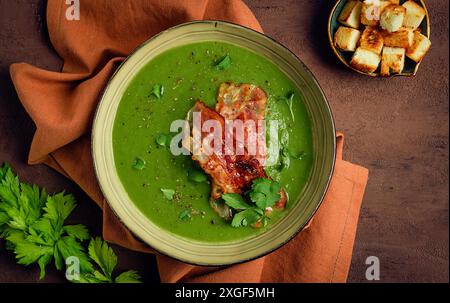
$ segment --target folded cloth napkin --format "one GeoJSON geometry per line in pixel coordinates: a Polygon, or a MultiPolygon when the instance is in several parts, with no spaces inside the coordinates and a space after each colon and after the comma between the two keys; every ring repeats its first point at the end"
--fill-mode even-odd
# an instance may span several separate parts
{"type": "MultiPolygon", "coordinates": [[[[90,134],[93,115],[101,93],[108,79],[123,59],[135,48],[149,38],[163,30],[180,23],[203,19],[231,21],[262,32],[260,25],[248,7],[239,0],[158,0],[118,1],[101,0],[93,1],[80,1],[80,20],[68,20],[65,15],[70,6],[64,0],[48,0],[47,20],[50,39],[56,51],[64,61],[62,72],[52,72],[36,68],[25,63],[12,64],[10,70],[11,76],[21,102],[36,124],[36,130],[29,155],[29,164],[45,163],[76,182],[103,210],[103,237],[108,241],[130,249],[145,252],[153,252],[151,248],[136,239],[114,214],[103,197],[95,177],[90,149],[90,134]]],[[[156,256],[162,282],[345,282],[349,271],[359,211],[368,175],[368,170],[342,160],[343,136],[339,134],[336,166],[330,187],[323,204],[315,216],[314,223],[282,248],[263,258],[237,265],[219,268],[201,267],[185,264],[162,255],[156,256]]]]}

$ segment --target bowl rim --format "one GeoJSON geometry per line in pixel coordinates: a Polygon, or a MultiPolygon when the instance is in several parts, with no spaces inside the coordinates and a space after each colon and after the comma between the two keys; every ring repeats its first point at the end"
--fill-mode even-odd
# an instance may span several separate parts
{"type": "MultiPolygon", "coordinates": [[[[327,28],[328,38],[329,43],[334,53],[337,57],[345,66],[354,71],[360,74],[375,78],[409,77],[415,76],[417,73],[419,68],[422,61],[415,63],[415,67],[413,73],[404,73],[404,72],[396,74],[392,74],[388,76],[383,76],[379,73],[367,73],[359,70],[350,65],[339,53],[334,43],[334,33],[331,32],[331,27],[333,16],[341,2],[345,2],[350,0],[336,0],[336,2],[331,10],[329,15],[327,28]]],[[[427,36],[430,40],[431,33],[431,29],[429,13],[424,0],[412,0],[415,2],[419,1],[424,9],[425,11],[425,16],[427,32],[427,36]]]]}
{"type": "Polygon", "coordinates": [[[196,20],[175,25],[156,34],[136,47],[120,64],[108,80],[101,93],[96,108],[92,125],[91,148],[95,175],[100,188],[105,200],[114,214],[125,227],[138,239],[155,251],[161,254],[188,264],[207,267],[212,267],[239,264],[254,260],[263,257],[284,246],[310,224],[316,213],[322,204],[326,194],[329,188],[336,164],[336,158],[337,154],[336,149],[337,144],[336,139],[336,134],[335,119],[329,102],[322,88],[314,75],[299,57],[288,48],[273,38],[251,28],[231,22],[219,20],[196,20]],[[219,24],[235,27],[252,32],[262,38],[269,40],[281,47],[291,55],[303,68],[317,88],[321,98],[323,99],[327,115],[329,116],[331,129],[333,135],[332,140],[332,148],[333,152],[330,169],[323,189],[320,194],[320,199],[309,217],[294,233],[283,242],[270,249],[249,258],[244,258],[238,261],[217,263],[200,263],[178,257],[157,248],[147,243],[122,220],[113,207],[106,198],[103,186],[99,180],[99,171],[97,162],[95,158],[94,144],[95,138],[95,131],[98,120],[100,110],[100,106],[105,98],[106,93],[111,84],[122,68],[129,60],[132,56],[149,43],[167,32],[175,30],[181,27],[189,26],[194,24],[214,24],[214,28],[219,24]]]}

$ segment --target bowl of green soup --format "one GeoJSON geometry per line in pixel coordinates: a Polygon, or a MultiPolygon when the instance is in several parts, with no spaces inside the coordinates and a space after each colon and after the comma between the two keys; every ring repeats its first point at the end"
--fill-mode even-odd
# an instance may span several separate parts
{"type": "MultiPolygon", "coordinates": [[[[332,175],[335,159],[335,129],[330,108],[323,92],[312,74],[298,58],[286,48],[264,35],[239,25],[216,21],[198,21],[175,26],[150,39],[133,52],[121,65],[108,83],[98,107],[93,126],[92,149],[96,174],[104,196],[117,216],[137,237],[161,253],[191,264],[214,266],[238,263],[262,256],[280,247],[291,239],[307,225],[322,202],[332,175]],[[265,126],[257,141],[262,149],[253,156],[246,147],[243,155],[222,155],[215,151],[210,154],[196,157],[192,149],[195,135],[188,137],[189,148],[179,130],[195,128],[189,118],[195,108],[204,114],[218,125],[228,125],[229,119],[254,121],[258,118],[275,128],[265,126]],[[182,127],[174,127],[174,121],[185,121],[182,127]],[[182,136],[184,141],[174,142],[182,136]]],[[[253,134],[245,127],[244,138],[249,141],[253,134]]],[[[202,143],[206,136],[203,128],[199,134],[202,143]]],[[[216,136],[224,141],[226,130],[216,136]]],[[[235,139],[233,147],[237,149],[239,140],[235,139]]]]}

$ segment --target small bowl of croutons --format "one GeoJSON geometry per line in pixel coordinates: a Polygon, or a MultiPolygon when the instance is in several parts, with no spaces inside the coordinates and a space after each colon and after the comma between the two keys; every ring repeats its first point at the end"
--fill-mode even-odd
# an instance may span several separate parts
{"type": "Polygon", "coordinates": [[[374,77],[403,76],[412,76],[416,74],[422,60],[431,47],[430,34],[430,20],[424,1],[420,0],[339,0],[333,8],[330,15],[328,27],[329,41],[334,52],[343,64],[357,72],[374,77]]]}

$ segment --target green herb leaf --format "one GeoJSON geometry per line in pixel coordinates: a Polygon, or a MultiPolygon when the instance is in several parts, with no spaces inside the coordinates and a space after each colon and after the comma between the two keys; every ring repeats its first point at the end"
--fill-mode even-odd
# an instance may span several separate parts
{"type": "Polygon", "coordinates": [[[146,165],[146,161],[143,159],[139,157],[136,157],[136,158],[133,163],[132,166],[133,168],[137,170],[141,170],[145,169],[146,165]]]}
{"type": "Polygon", "coordinates": [[[118,276],[115,279],[115,283],[141,283],[140,278],[141,278],[139,274],[135,271],[134,270],[130,270],[122,273],[118,276]]]}
{"type": "Polygon", "coordinates": [[[90,272],[94,270],[88,256],[86,255],[85,250],[77,240],[69,236],[65,236],[57,241],[56,246],[59,251],[59,253],[64,260],[70,257],[77,257],[80,263],[80,272],[90,272]]]}
{"type": "Polygon", "coordinates": [[[279,183],[275,181],[268,179],[264,178],[260,178],[253,181],[252,188],[249,194],[250,199],[261,209],[264,210],[268,207],[272,207],[281,197],[279,193],[281,187],[279,183]]]}
{"type": "Polygon", "coordinates": [[[158,145],[164,147],[169,146],[170,142],[170,138],[169,136],[164,134],[161,134],[157,136],[156,140],[155,140],[158,145]]]}
{"type": "Polygon", "coordinates": [[[264,217],[263,215],[262,220],[263,227],[265,227],[269,224],[268,223],[269,218],[265,216],[264,217]]]}
{"type": "Polygon", "coordinates": [[[201,183],[208,181],[208,178],[206,174],[196,169],[190,169],[188,172],[188,178],[189,180],[194,182],[201,183]]]}
{"type": "MultiPolygon", "coordinates": [[[[79,259],[81,281],[98,283],[107,281],[114,282],[112,277],[108,278],[104,274],[95,270],[81,242],[89,238],[89,233],[84,225],[64,225],[65,219],[69,216],[76,206],[75,198],[62,192],[49,197],[44,189],[40,190],[37,186],[20,183],[18,177],[14,175],[10,167],[5,164],[0,169],[0,238],[6,239],[5,248],[14,252],[18,263],[25,265],[37,264],[40,269],[40,279],[44,278],[46,266],[54,260],[55,268],[62,271],[66,258],[75,257],[79,259]]],[[[102,267],[110,274],[117,260],[111,249],[110,253],[106,258],[103,250],[100,256],[93,256],[93,260],[97,263],[102,258],[102,267]]]]}
{"type": "Polygon", "coordinates": [[[216,65],[216,68],[220,70],[224,70],[230,67],[231,63],[231,57],[229,55],[225,55],[216,65]]]}
{"type": "Polygon", "coordinates": [[[226,204],[232,208],[236,210],[244,210],[252,207],[247,203],[246,203],[244,199],[241,195],[233,193],[228,193],[230,194],[224,194],[222,197],[226,204]]]}
{"type": "Polygon", "coordinates": [[[108,246],[106,242],[102,241],[99,237],[91,240],[88,249],[89,255],[91,259],[95,261],[95,262],[101,269],[106,277],[111,281],[112,279],[112,273],[117,264],[117,257],[112,249],[108,246]]]}
{"type": "Polygon", "coordinates": [[[231,223],[232,227],[244,227],[255,223],[262,217],[252,208],[250,208],[235,214],[231,223]]]}
{"type": "Polygon", "coordinates": [[[79,240],[86,240],[90,238],[90,236],[86,226],[82,225],[83,224],[79,224],[77,225],[67,225],[63,227],[63,230],[70,236],[75,238],[79,240]]]}
{"type": "Polygon", "coordinates": [[[164,93],[164,86],[160,84],[155,84],[152,89],[152,96],[153,94],[156,98],[161,99],[164,93]]]}
{"type": "Polygon", "coordinates": [[[190,219],[191,217],[191,211],[187,209],[183,210],[179,215],[179,219],[184,220],[182,221],[186,221],[190,219]]]}
{"type": "Polygon", "coordinates": [[[113,276],[113,272],[117,264],[117,257],[112,248],[108,246],[106,242],[101,240],[98,236],[97,238],[91,240],[90,244],[88,249],[90,258],[97,264],[101,271],[96,270],[80,275],[80,281],[77,281],[83,283],[140,283],[140,276],[134,271],[128,271],[121,274],[115,278],[113,276]]]}
{"type": "Polygon", "coordinates": [[[169,201],[173,200],[175,193],[176,192],[172,189],[164,189],[162,188],[160,189],[163,194],[164,195],[166,199],[171,200],[169,201]]]}

